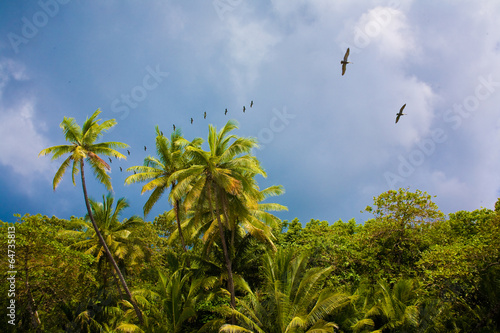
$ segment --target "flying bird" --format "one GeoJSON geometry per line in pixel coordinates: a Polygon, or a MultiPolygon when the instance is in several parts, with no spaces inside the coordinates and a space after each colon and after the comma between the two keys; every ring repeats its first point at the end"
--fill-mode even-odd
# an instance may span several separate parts
{"type": "Polygon", "coordinates": [[[119,168],[122,173],[122,167],[119,167],[119,168]]]}
{"type": "Polygon", "coordinates": [[[399,111],[400,112],[395,115],[397,115],[395,123],[398,123],[399,120],[402,115],[407,115],[403,113],[402,112],[404,108],[405,108],[406,104],[404,104],[399,111]]]}
{"type": "Polygon", "coordinates": [[[204,112],[204,119],[206,119],[206,112],[204,112]]]}
{"type": "Polygon", "coordinates": [[[226,116],[228,111],[226,107],[224,115],[225,114],[226,116]]]}
{"type": "Polygon", "coordinates": [[[243,106],[243,112],[244,114],[246,109],[245,106],[243,106]]]}
{"type": "Polygon", "coordinates": [[[250,104],[250,107],[254,106],[253,105],[253,99],[250,104]]]}
{"type": "Polygon", "coordinates": [[[193,124],[193,118],[191,118],[191,124],[193,124]]]}
{"type": "Polygon", "coordinates": [[[130,152],[131,151],[127,150],[128,155],[130,156],[130,152]]]}
{"type": "Polygon", "coordinates": [[[352,62],[348,62],[347,60],[350,52],[350,49],[348,48],[344,56],[344,58],[341,62],[342,66],[342,75],[344,75],[346,70],[346,65],[350,63],[352,64],[352,62]]]}
{"type": "Polygon", "coordinates": [[[144,151],[148,150],[147,149],[146,145],[145,147],[144,145],[144,151]]]}

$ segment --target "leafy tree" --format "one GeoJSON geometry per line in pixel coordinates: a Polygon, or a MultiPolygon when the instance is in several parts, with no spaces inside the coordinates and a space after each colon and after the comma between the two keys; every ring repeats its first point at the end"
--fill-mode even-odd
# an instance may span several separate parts
{"type": "Polygon", "coordinates": [[[361,225],[357,225],[354,219],[344,222],[341,220],[337,221],[330,226],[327,221],[322,221],[311,219],[303,229],[298,219],[294,219],[290,224],[286,220],[281,227],[281,234],[278,235],[278,243],[284,248],[293,248],[310,253],[309,260],[309,265],[313,267],[333,267],[333,271],[327,280],[330,286],[340,287],[359,282],[362,271],[359,264],[366,259],[361,252],[359,242],[355,240],[355,235],[364,227],[361,225]]]}
{"type": "MultiPolygon", "coordinates": [[[[7,227],[15,227],[15,256],[16,286],[15,295],[17,315],[16,320],[16,327],[24,332],[33,331],[55,331],[64,325],[64,314],[61,307],[62,304],[74,304],[92,293],[92,289],[96,284],[93,275],[92,265],[94,258],[69,248],[68,244],[56,238],[57,232],[70,221],[39,215],[31,215],[27,214],[22,217],[18,215],[18,221],[13,223],[0,222],[0,240],[1,244],[7,244],[7,227]]],[[[8,295],[7,284],[2,283],[0,290],[5,297],[0,298],[2,308],[7,308],[9,300],[6,296],[8,295]]],[[[0,331],[9,332],[12,327],[3,319],[0,324],[0,331]]],[[[3,255],[0,261],[4,268],[9,266],[4,260],[7,256],[3,255]]],[[[7,282],[8,270],[4,270],[2,277],[7,282]]]]}
{"type": "Polygon", "coordinates": [[[462,211],[451,214],[449,218],[432,231],[437,234],[432,237],[437,240],[422,256],[418,263],[422,271],[422,279],[425,283],[427,293],[431,297],[439,298],[450,307],[446,322],[453,325],[463,331],[498,331],[500,308],[498,297],[500,293],[500,270],[498,269],[500,260],[500,219],[497,213],[487,209],[481,209],[470,212],[462,211]]]}
{"type": "Polygon", "coordinates": [[[362,233],[358,233],[359,241],[363,244],[367,257],[376,258],[379,267],[371,267],[377,270],[381,268],[391,276],[393,280],[398,280],[400,276],[415,276],[415,264],[420,259],[422,252],[429,248],[431,242],[428,237],[428,231],[431,226],[443,220],[444,214],[440,212],[436,204],[431,201],[431,196],[425,192],[417,190],[413,192],[402,188],[397,191],[393,190],[383,193],[374,199],[374,208],[368,206],[365,210],[374,214],[375,218],[366,222],[362,233]]]}
{"type": "Polygon", "coordinates": [[[110,177],[107,173],[111,168],[98,154],[120,158],[126,157],[113,148],[124,148],[129,147],[125,144],[120,142],[107,142],[95,143],[107,130],[116,125],[116,120],[112,119],[100,123],[100,119],[96,119],[101,110],[96,110],[90,118],[87,118],[82,127],[77,124],[74,118],[64,118],[60,125],[65,136],[65,139],[72,144],[55,146],[44,149],[39,153],[39,157],[53,153],[52,160],[57,159],[66,154],[69,154],[56,173],[53,180],[53,188],[56,189],[68,167],[72,164],[72,178],[74,186],[75,184],[75,175],[80,172],[84,197],[87,211],[95,231],[102,245],[109,260],[112,264],[129,299],[134,306],[138,318],[142,323],[142,315],[137,305],[133,299],[125,280],[104,239],[99,230],[93,216],[87,193],[84,170],[84,164],[86,160],[89,163],[98,181],[105,185],[108,190],[112,190],[110,177]]]}

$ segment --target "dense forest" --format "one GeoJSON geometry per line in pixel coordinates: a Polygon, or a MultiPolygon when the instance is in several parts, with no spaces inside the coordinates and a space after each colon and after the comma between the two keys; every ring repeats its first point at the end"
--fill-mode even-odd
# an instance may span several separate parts
{"type": "Polygon", "coordinates": [[[114,198],[107,159],[127,157],[115,149],[126,149],[128,145],[118,142],[101,142],[102,135],[117,123],[113,120],[100,121],[97,110],[81,127],[71,118],[65,118],[61,124],[67,144],[44,149],[40,154],[64,159],[54,178],[55,190],[69,168],[74,184],[82,187],[88,215],[67,219],[37,215],[18,215],[16,223],[1,222],[1,240],[4,250],[1,259],[3,269],[1,308],[7,310],[0,324],[1,332],[310,332],[500,332],[500,199],[493,208],[443,214],[427,192],[405,188],[384,192],[364,209],[370,218],[362,224],[350,221],[282,221],[272,213],[288,208],[272,202],[272,197],[284,194],[284,188],[278,185],[260,189],[255,178],[267,175],[252,151],[258,144],[255,139],[235,136],[236,122],[230,121],[220,129],[210,126],[205,151],[202,139],[186,140],[178,128],[167,137],[156,127],[156,152],[145,159],[143,165],[130,167],[126,184],[141,184],[136,189],[148,195],[143,216],[126,216],[127,198],[114,198]],[[85,177],[91,175],[101,182],[110,193],[87,193],[85,177]],[[165,213],[155,217],[147,216],[155,204],[165,208],[165,213]]]}

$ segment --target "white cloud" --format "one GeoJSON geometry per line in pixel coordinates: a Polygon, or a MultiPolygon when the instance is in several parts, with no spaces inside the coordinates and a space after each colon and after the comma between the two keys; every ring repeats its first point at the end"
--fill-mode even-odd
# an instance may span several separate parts
{"type": "MultiPolygon", "coordinates": [[[[12,167],[13,171],[21,176],[24,181],[28,182],[35,177],[39,177],[39,173],[46,175],[48,179],[52,173],[53,169],[50,164],[50,159],[37,159],[39,151],[48,146],[47,139],[42,135],[38,133],[35,124],[39,123],[35,116],[35,102],[34,98],[27,96],[21,100],[16,102],[15,106],[6,106],[2,98],[3,93],[5,89],[12,80],[17,81],[29,79],[22,65],[11,60],[1,60],[0,65],[0,133],[2,133],[2,140],[0,140],[0,164],[12,167]]],[[[29,192],[29,186],[25,189],[29,192]]]]}
{"type": "Polygon", "coordinates": [[[279,42],[280,38],[270,31],[270,27],[263,22],[254,22],[245,24],[233,17],[227,19],[228,46],[230,62],[226,64],[230,70],[235,87],[252,87],[259,76],[259,70],[262,63],[273,59],[272,48],[279,42]]]}
{"type": "Polygon", "coordinates": [[[25,68],[20,64],[10,59],[0,59],[0,102],[3,95],[3,91],[8,82],[13,79],[17,81],[27,80],[29,78],[25,72],[25,68]]]}

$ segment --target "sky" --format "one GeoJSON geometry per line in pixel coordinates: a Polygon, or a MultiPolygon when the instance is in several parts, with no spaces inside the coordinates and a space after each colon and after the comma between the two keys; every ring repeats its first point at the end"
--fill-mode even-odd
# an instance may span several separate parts
{"type": "MultiPolygon", "coordinates": [[[[495,0],[462,1],[274,0],[148,1],[8,0],[0,2],[0,221],[15,221],[13,214],[40,214],[59,217],[84,216],[86,212],[80,181],[73,186],[69,172],[54,192],[51,181],[62,160],[51,161],[51,157],[37,157],[41,149],[65,143],[60,124],[64,117],[73,117],[81,125],[96,109],[101,109],[100,119],[117,119],[117,124],[102,140],[128,143],[131,154],[126,161],[113,161],[110,173],[115,197],[126,197],[131,206],[121,216],[141,215],[149,193],[140,195],[142,184],[125,185],[126,167],[141,165],[145,156],[153,154],[156,124],[168,137],[175,123],[186,139],[207,138],[209,123],[220,129],[231,118],[240,123],[234,135],[257,138],[261,148],[253,150],[268,175],[257,178],[260,188],[281,184],[286,193],[268,200],[288,206],[288,211],[275,213],[282,219],[298,218],[305,225],[311,218],[332,222],[354,218],[359,224],[373,217],[363,211],[373,198],[390,189],[406,188],[428,192],[443,213],[493,207],[500,194],[500,2],[495,0]],[[346,73],[342,76],[340,63],[348,47],[350,52],[346,73]],[[405,103],[404,116],[395,124],[396,114],[405,103]]],[[[100,201],[107,192],[104,186],[87,176],[89,197],[100,201]]],[[[154,217],[171,208],[165,196],[145,219],[152,221],[154,217]]]]}

